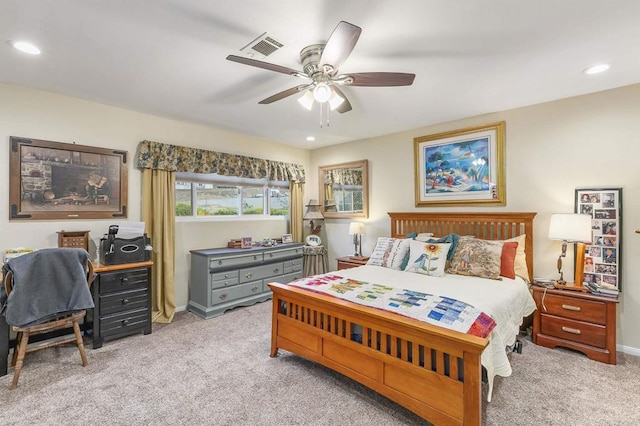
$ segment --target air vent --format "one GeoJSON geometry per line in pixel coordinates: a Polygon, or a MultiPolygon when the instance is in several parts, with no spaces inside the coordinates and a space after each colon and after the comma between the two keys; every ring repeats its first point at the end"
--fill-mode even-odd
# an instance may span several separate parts
{"type": "Polygon", "coordinates": [[[268,36],[266,32],[261,35],[239,50],[256,59],[263,59],[283,47],[283,44],[268,36]]]}

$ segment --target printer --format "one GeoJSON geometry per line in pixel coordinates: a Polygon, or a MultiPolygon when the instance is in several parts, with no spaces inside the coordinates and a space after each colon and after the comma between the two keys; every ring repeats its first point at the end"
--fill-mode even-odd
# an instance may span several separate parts
{"type": "Polygon", "coordinates": [[[118,225],[111,225],[109,228],[109,233],[102,238],[100,242],[100,262],[104,265],[109,265],[150,261],[152,248],[150,244],[150,239],[145,234],[131,238],[120,238],[117,236],[118,230],[118,225]]]}

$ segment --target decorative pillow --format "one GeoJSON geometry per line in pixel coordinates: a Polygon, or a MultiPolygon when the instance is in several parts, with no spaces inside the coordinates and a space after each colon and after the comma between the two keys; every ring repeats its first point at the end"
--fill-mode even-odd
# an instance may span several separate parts
{"type": "Polygon", "coordinates": [[[453,233],[440,238],[432,238],[428,240],[428,242],[435,243],[447,243],[451,244],[450,250],[447,255],[447,261],[451,261],[456,250],[458,246],[461,237],[457,234],[453,233]]]}
{"type": "Polygon", "coordinates": [[[516,242],[504,242],[501,258],[501,270],[500,275],[508,278],[515,279],[516,276],[514,268],[514,264],[517,251],[519,244],[516,242]]]}
{"type": "Polygon", "coordinates": [[[504,242],[517,242],[518,244],[516,255],[514,262],[514,269],[515,275],[520,277],[527,282],[530,281],[528,268],[526,260],[525,244],[526,234],[521,235],[510,239],[504,240],[504,242]]]}
{"type": "Polygon", "coordinates": [[[380,266],[398,270],[401,270],[401,264],[409,252],[409,241],[412,240],[383,237],[379,237],[375,247],[367,263],[369,265],[380,266]]]}
{"type": "Polygon", "coordinates": [[[415,272],[431,276],[438,277],[444,276],[445,272],[446,257],[451,245],[447,243],[428,243],[412,240],[410,242],[410,258],[405,272],[415,272]]]}
{"type": "Polygon", "coordinates": [[[449,269],[446,271],[453,274],[475,276],[492,279],[500,279],[502,250],[504,243],[501,241],[492,241],[479,239],[461,238],[452,260],[449,269]]]}
{"type": "MultiPolygon", "coordinates": [[[[433,236],[433,234],[431,233],[424,233],[418,234],[417,232],[413,232],[411,233],[406,235],[407,240],[408,239],[414,239],[420,241],[426,242],[427,240],[433,236]]],[[[400,268],[401,270],[405,270],[409,260],[409,253],[407,253],[405,257],[401,263],[400,268]]]]}

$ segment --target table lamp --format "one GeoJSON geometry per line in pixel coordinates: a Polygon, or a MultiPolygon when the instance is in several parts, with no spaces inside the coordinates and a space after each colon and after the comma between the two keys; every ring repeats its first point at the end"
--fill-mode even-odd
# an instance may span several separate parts
{"type": "Polygon", "coordinates": [[[566,256],[567,243],[573,243],[577,244],[575,259],[576,263],[575,284],[576,287],[582,287],[584,265],[585,243],[591,243],[592,239],[591,223],[592,215],[581,214],[557,213],[551,215],[548,235],[550,239],[562,241],[562,250],[557,262],[557,268],[561,278],[556,282],[560,285],[565,286],[566,282],[563,277],[562,266],[562,258],[566,256]]]}
{"type": "Polygon", "coordinates": [[[355,254],[353,257],[362,258],[361,241],[361,236],[365,234],[365,230],[364,223],[358,222],[351,222],[349,228],[349,235],[353,235],[354,248],[355,254]]]}

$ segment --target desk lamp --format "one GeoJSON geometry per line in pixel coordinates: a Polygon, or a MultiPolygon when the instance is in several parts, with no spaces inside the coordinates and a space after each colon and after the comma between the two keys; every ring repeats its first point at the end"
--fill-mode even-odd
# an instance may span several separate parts
{"type": "Polygon", "coordinates": [[[566,282],[563,277],[562,266],[562,258],[566,256],[567,243],[573,243],[577,244],[575,259],[576,263],[575,286],[581,288],[583,275],[585,246],[584,243],[590,243],[592,239],[591,224],[591,215],[579,214],[558,213],[551,215],[548,235],[550,239],[562,241],[562,250],[557,261],[557,267],[560,277],[557,283],[564,286],[566,282]]]}

